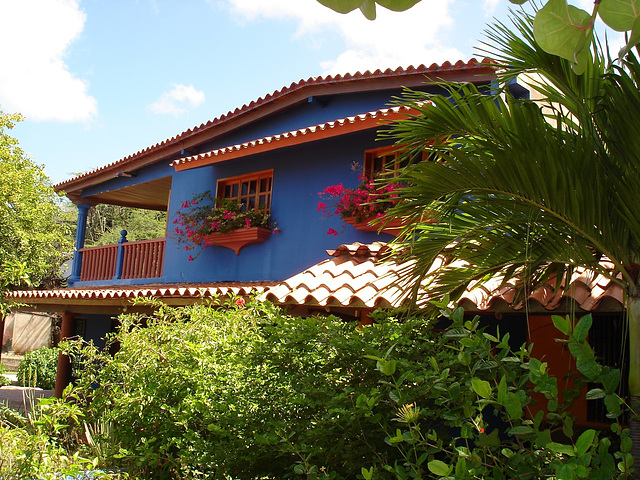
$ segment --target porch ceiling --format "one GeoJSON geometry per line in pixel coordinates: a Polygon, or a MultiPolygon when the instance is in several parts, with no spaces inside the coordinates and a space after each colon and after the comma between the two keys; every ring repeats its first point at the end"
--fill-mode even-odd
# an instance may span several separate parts
{"type": "Polygon", "coordinates": [[[162,211],[166,211],[168,207],[171,187],[171,177],[165,177],[147,182],[129,186],[116,190],[107,191],[99,194],[82,197],[81,201],[98,204],[99,203],[154,210],[162,211]]]}

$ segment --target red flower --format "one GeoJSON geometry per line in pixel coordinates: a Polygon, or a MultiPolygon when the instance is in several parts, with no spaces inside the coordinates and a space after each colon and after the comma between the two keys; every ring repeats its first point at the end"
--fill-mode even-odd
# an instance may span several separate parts
{"type": "Polygon", "coordinates": [[[484,433],[485,432],[485,428],[483,427],[479,427],[478,429],[480,433],[484,433]]]}
{"type": "Polygon", "coordinates": [[[244,298],[238,298],[235,302],[238,307],[244,307],[246,302],[245,302],[244,298]]]}
{"type": "Polygon", "coordinates": [[[188,261],[192,262],[190,261],[194,261],[194,257],[190,255],[189,254],[188,261]]]}
{"type": "Polygon", "coordinates": [[[338,233],[335,229],[331,228],[329,228],[327,232],[327,235],[332,235],[337,236],[338,234],[338,233]]]}

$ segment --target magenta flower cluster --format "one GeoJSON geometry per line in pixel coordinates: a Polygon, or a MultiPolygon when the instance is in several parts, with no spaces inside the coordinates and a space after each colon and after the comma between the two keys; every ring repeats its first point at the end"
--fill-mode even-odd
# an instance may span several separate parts
{"type": "MultiPolygon", "coordinates": [[[[173,222],[175,226],[173,232],[179,244],[183,245],[185,251],[190,251],[196,248],[204,248],[215,244],[215,240],[211,238],[212,234],[220,234],[229,233],[238,229],[255,227],[270,228],[271,218],[268,212],[261,210],[248,210],[240,203],[224,199],[215,199],[209,190],[189,200],[182,202],[180,210],[176,212],[176,217],[173,222]]],[[[194,257],[189,254],[189,261],[194,261],[194,257]]]]}
{"type": "MultiPolygon", "coordinates": [[[[398,195],[396,191],[402,184],[389,182],[384,184],[379,184],[362,175],[358,178],[362,183],[357,187],[352,189],[344,187],[342,183],[326,187],[323,191],[318,193],[325,201],[318,202],[317,209],[327,217],[337,215],[343,219],[353,217],[357,224],[375,218],[381,218],[387,210],[398,202],[398,195]]],[[[338,232],[331,227],[326,234],[337,236],[338,232]]]]}

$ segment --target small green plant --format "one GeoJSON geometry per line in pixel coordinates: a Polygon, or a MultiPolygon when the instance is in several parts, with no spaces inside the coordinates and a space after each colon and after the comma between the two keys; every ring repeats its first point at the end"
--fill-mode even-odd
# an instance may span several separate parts
{"type": "Polygon", "coordinates": [[[55,385],[56,373],[59,350],[58,348],[41,347],[40,349],[26,353],[18,368],[17,376],[19,385],[47,389],[53,389],[55,385]]]}
{"type": "Polygon", "coordinates": [[[10,385],[11,384],[11,380],[2,374],[6,373],[6,368],[4,364],[0,362],[0,386],[10,385]]]}

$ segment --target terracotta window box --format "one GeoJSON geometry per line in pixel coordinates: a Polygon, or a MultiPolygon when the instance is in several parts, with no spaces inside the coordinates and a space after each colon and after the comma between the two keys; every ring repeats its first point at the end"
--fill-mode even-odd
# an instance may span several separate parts
{"type": "Polygon", "coordinates": [[[239,255],[241,249],[251,244],[264,242],[271,234],[273,232],[269,229],[258,227],[253,227],[249,228],[243,228],[224,233],[213,233],[206,236],[205,241],[207,245],[212,245],[219,246],[231,249],[235,251],[236,255],[239,255]]]}
{"type": "Polygon", "coordinates": [[[344,222],[355,227],[357,231],[370,232],[381,232],[396,236],[398,235],[405,225],[401,219],[394,219],[386,222],[382,219],[379,223],[376,218],[372,218],[358,222],[356,221],[355,217],[347,217],[343,218],[344,222]]]}

